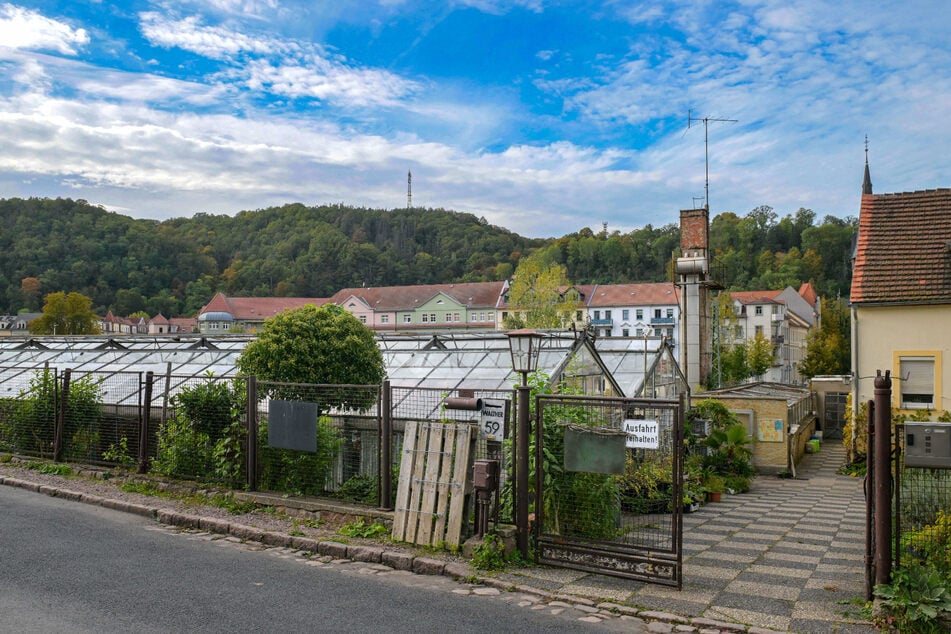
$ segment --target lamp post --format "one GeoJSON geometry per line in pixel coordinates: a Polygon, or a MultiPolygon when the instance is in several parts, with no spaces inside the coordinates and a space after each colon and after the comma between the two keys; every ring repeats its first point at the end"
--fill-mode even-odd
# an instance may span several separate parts
{"type": "Polygon", "coordinates": [[[531,397],[531,390],[527,382],[527,375],[536,369],[538,354],[540,349],[541,335],[533,330],[522,329],[508,332],[513,371],[521,374],[521,384],[518,388],[517,437],[516,456],[516,519],[518,549],[523,557],[528,558],[529,542],[528,500],[529,482],[529,436],[531,432],[529,417],[529,401],[531,397]]]}

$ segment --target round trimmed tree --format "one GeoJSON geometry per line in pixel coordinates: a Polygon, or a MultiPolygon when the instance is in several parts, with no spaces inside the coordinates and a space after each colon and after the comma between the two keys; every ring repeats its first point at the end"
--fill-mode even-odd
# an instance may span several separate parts
{"type": "Polygon", "coordinates": [[[383,359],[372,332],[354,316],[337,305],[312,306],[307,305],[278,314],[265,322],[259,336],[247,346],[238,359],[238,367],[243,374],[254,375],[261,381],[296,383],[378,385],[385,377],[383,359]]]}

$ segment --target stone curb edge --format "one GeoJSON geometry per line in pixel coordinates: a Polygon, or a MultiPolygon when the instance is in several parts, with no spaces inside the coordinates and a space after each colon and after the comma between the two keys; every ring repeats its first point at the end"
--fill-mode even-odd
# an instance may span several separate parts
{"type": "Polygon", "coordinates": [[[252,541],[271,546],[289,548],[352,561],[383,564],[395,569],[423,575],[441,575],[457,580],[473,580],[482,585],[504,591],[513,591],[540,597],[545,600],[604,610],[649,621],[659,621],[675,626],[689,625],[704,631],[716,630],[720,632],[754,634],[795,634],[789,632],[718,621],[702,617],[686,617],[670,613],[639,609],[609,602],[599,602],[586,598],[555,593],[521,584],[516,584],[491,577],[481,577],[472,573],[468,566],[374,546],[352,545],[330,541],[320,541],[310,538],[264,530],[215,518],[209,518],[92,495],[57,487],[0,475],[0,485],[9,486],[68,500],[99,506],[148,518],[163,524],[231,536],[246,541],[252,541]]]}

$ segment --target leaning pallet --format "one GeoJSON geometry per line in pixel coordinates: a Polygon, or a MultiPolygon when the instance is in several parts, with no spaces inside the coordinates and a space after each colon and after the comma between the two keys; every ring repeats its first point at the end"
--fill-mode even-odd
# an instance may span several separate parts
{"type": "Polygon", "coordinates": [[[393,539],[416,544],[456,548],[460,545],[465,508],[467,478],[478,428],[471,424],[411,421],[406,424],[393,525],[393,539]]]}

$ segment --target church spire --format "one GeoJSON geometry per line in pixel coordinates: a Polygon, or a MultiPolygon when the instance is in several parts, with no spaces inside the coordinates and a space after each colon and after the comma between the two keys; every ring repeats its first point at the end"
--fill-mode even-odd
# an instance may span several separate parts
{"type": "Polygon", "coordinates": [[[865,141],[865,164],[864,177],[862,189],[862,195],[870,195],[873,193],[868,160],[868,138],[866,134],[865,141]]]}

